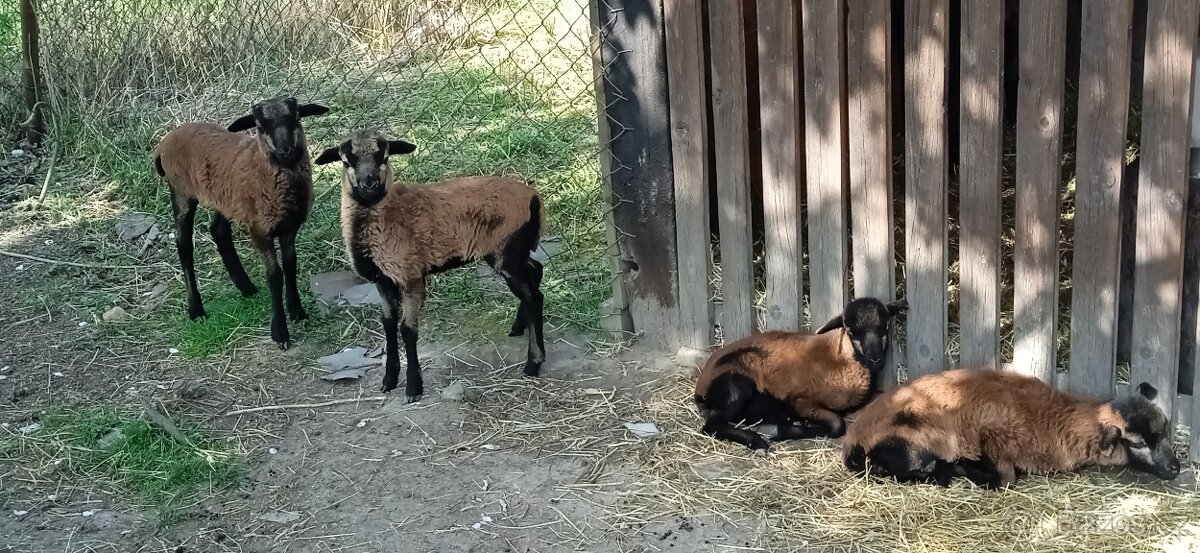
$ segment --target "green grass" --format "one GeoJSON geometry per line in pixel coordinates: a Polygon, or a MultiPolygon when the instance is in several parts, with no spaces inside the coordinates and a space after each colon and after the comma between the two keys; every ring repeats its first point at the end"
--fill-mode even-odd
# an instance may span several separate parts
{"type": "MultiPolygon", "coordinates": [[[[543,287],[548,323],[593,328],[599,306],[609,291],[603,239],[603,203],[596,151],[595,104],[590,94],[591,62],[584,40],[562,45],[543,21],[555,4],[536,1],[490,4],[491,14],[469,31],[472,41],[432,48],[420,44],[406,63],[393,56],[376,65],[364,65],[359,55],[345,49],[293,50],[293,56],[262,56],[270,41],[214,53],[210,63],[219,75],[194,76],[192,67],[177,66],[178,53],[207,47],[188,24],[156,30],[175,50],[149,50],[126,60],[100,47],[92,60],[48,60],[60,84],[67,87],[101,67],[131,76],[114,89],[94,80],[62,92],[62,109],[54,114],[52,138],[63,148],[57,173],[64,181],[52,188],[46,205],[67,224],[99,226],[84,242],[100,244],[82,260],[129,264],[131,246],[110,238],[116,211],[131,209],[155,214],[164,234],[172,231],[165,186],[152,171],[150,160],[154,144],[168,129],[182,121],[200,119],[227,121],[256,99],[284,90],[331,105],[333,112],[304,122],[313,151],[335,144],[354,128],[375,127],[418,144],[418,152],[396,163],[398,178],[418,183],[462,175],[497,173],[528,179],[545,196],[548,234],[558,235],[563,251],[548,263],[543,287]],[[93,213],[82,207],[90,202],[104,206],[93,213]],[[147,82],[156,82],[156,88],[136,88],[147,82]]],[[[196,260],[209,320],[189,322],[183,314],[183,290],[177,272],[152,277],[170,283],[169,302],[114,331],[132,340],[139,333],[177,349],[187,357],[203,357],[226,351],[252,333],[266,334],[270,308],[257,257],[243,239],[238,242],[245,264],[263,293],[244,300],[231,288],[207,235],[207,213],[197,215],[196,260]]],[[[481,285],[472,267],[433,277],[422,326],[424,337],[437,339],[441,334],[504,336],[517,304],[507,291],[481,285]]],[[[336,170],[323,166],[313,174],[318,198],[298,243],[303,294],[309,304],[307,278],[314,273],[347,269],[340,234],[336,170]]],[[[83,270],[93,281],[85,298],[71,293],[73,285],[63,273],[37,285],[45,303],[59,301],[98,313],[111,304],[131,301],[123,275],[83,270]]],[[[77,40],[119,45],[121,25],[150,25],[133,19],[106,27],[114,35],[64,39],[53,30],[75,28],[71,13],[47,7],[48,42],[77,40]]],[[[336,310],[329,317],[309,308],[310,320],[293,333],[300,341],[340,339],[346,318],[336,310]]],[[[164,239],[163,250],[150,260],[176,267],[173,245],[164,239]]],[[[180,8],[185,22],[189,10],[161,1],[164,13],[180,8]]],[[[309,34],[326,32],[322,27],[311,27],[309,34]]]]}
{"type": "Polygon", "coordinates": [[[180,430],[192,444],[182,443],[142,418],[113,408],[96,407],[79,410],[58,409],[45,414],[40,421],[43,426],[38,435],[57,445],[70,470],[83,477],[109,477],[125,490],[159,509],[164,522],[172,521],[176,510],[186,499],[203,490],[229,488],[241,478],[242,470],[238,457],[230,452],[227,446],[199,430],[181,426],[180,430]],[[117,429],[124,437],[106,445],[104,439],[117,429]]]}
{"type": "MultiPolygon", "coordinates": [[[[263,289],[253,297],[245,298],[231,286],[209,294],[205,302],[205,308],[208,316],[202,319],[190,320],[183,309],[174,309],[172,332],[176,340],[175,345],[180,354],[188,358],[200,358],[227,351],[230,345],[237,343],[246,335],[262,333],[269,325],[271,314],[269,291],[263,289]]],[[[299,324],[291,323],[288,328],[293,334],[297,333],[299,324]]]]}

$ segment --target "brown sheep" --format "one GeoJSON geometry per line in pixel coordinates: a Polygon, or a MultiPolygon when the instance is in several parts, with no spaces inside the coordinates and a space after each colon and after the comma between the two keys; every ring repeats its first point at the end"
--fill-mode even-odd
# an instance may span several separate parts
{"type": "Polygon", "coordinates": [[[356,273],[376,284],[383,300],[383,321],[387,356],[382,391],[387,392],[398,386],[399,369],[397,317],[407,356],[406,397],[411,403],[423,396],[423,386],[416,346],[419,314],[425,300],[427,276],[484,260],[502,276],[520,303],[509,336],[518,336],[528,331],[528,348],[524,374],[537,377],[544,360],[542,264],[530,256],[538,246],[544,221],[541,198],[536,190],[520,180],[494,176],[459,178],[416,187],[393,181],[388,156],[411,153],[416,146],[401,140],[388,140],[375,132],[359,131],[336,147],[326,149],[314,160],[317,165],[342,160],[342,231],[347,252],[356,273]]]}
{"type": "Polygon", "coordinates": [[[213,211],[210,233],[235,287],[247,298],[259,291],[249,279],[233,244],[231,221],[247,226],[252,244],[265,264],[273,311],[270,336],[284,350],[291,340],[284,315],[284,285],[286,280],[288,309],[294,322],[305,318],[296,282],[297,264],[295,246],[297,233],[306,220],[313,200],[310,157],[300,118],[326,113],[329,108],[316,104],[299,105],[294,97],[279,97],[253,104],[249,113],[225,127],[203,122],[186,123],[170,131],[158,144],[154,159],[155,169],[168,183],[176,227],[176,243],[187,289],[189,318],[194,319],[206,316],[196,282],[193,253],[193,231],[196,206],[201,205],[213,211]],[[277,238],[283,267],[277,262],[275,245],[277,238]],[[257,136],[237,133],[257,127],[257,136]]]}
{"type": "Polygon", "coordinates": [[[886,305],[874,298],[859,298],[849,303],[842,314],[829,321],[813,335],[783,331],[770,331],[752,335],[725,345],[712,354],[701,371],[696,385],[695,398],[705,417],[704,432],[717,438],[736,442],[756,450],[766,450],[769,443],[757,432],[735,426],[737,422],[779,425],[774,439],[800,439],[820,436],[839,437],[845,432],[844,415],[861,407],[879,387],[878,377],[882,369],[888,347],[888,336],[891,320],[908,306],[902,301],[886,305]]]}
{"type": "Polygon", "coordinates": [[[1179,474],[1180,464],[1173,451],[1168,417],[1152,402],[1158,391],[1148,383],[1139,384],[1137,394],[1106,402],[1053,389],[1035,377],[986,369],[961,369],[925,376],[880,396],[862,409],[843,441],[843,457],[847,468],[861,475],[869,464],[871,474],[893,477],[902,482],[930,482],[945,486],[953,476],[963,476],[991,490],[1014,483],[1019,472],[1039,474],[1072,471],[1088,465],[1127,466],[1170,480],[1179,474]]]}

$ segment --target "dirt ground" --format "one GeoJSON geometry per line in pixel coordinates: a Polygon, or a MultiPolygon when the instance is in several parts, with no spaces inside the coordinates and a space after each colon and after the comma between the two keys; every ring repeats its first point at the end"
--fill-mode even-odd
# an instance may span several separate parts
{"type": "MultiPolygon", "coordinates": [[[[547,332],[548,360],[541,379],[521,378],[518,363],[524,356],[524,338],[479,344],[421,344],[428,393],[420,403],[406,404],[402,393],[378,400],[379,368],[352,384],[320,381],[314,353],[300,346],[281,354],[264,336],[250,340],[227,357],[196,363],[178,359],[162,344],[115,343],[107,347],[83,336],[88,315],[49,309],[41,313],[18,313],[0,320],[0,366],[8,367],[0,384],[0,417],[10,430],[33,420],[45,407],[155,397],[172,416],[203,422],[245,453],[246,479],[232,490],[204,493],[171,525],[160,524],[155,513],[106,481],[81,482],[62,466],[0,465],[0,550],[19,552],[62,551],[336,551],[479,552],[711,550],[718,545],[750,546],[752,523],[698,513],[629,523],[631,513],[621,511],[639,458],[654,442],[634,435],[622,424],[637,421],[637,404],[646,393],[684,371],[658,356],[616,345],[617,353],[588,345],[588,336],[561,330],[547,332]],[[324,406],[272,409],[235,416],[223,415],[236,409],[354,399],[362,401],[324,406]],[[465,402],[442,398],[441,391],[455,379],[469,385],[465,402]]],[[[24,282],[36,281],[46,264],[0,258],[1,302],[13,306],[24,282]]]]}
{"type": "MultiPolygon", "coordinates": [[[[25,440],[21,455],[0,455],[0,552],[137,552],[351,552],[764,551],[1200,551],[1200,500],[1192,467],[1170,484],[1126,471],[1086,471],[1079,475],[1024,478],[1017,489],[992,493],[961,482],[948,489],[894,484],[853,477],[841,466],[837,442],[822,440],[775,445],[766,457],[701,435],[690,396],[691,369],[677,366],[669,356],[626,343],[551,325],[547,331],[548,360],[540,379],[520,377],[526,339],[506,337],[507,324],[481,339],[421,340],[427,396],[417,404],[405,404],[403,394],[379,396],[380,368],[371,369],[360,381],[324,382],[316,359],[331,352],[327,325],[321,338],[298,326],[296,347],[280,353],[262,325],[235,339],[233,351],[193,362],[172,351],[170,343],[97,320],[97,312],[29,299],[40,283],[63,271],[78,276],[80,289],[91,285],[97,271],[0,255],[0,341],[0,440],[11,439],[49,408],[107,405],[133,407],[150,398],[172,417],[204,429],[241,457],[244,474],[232,488],[203,490],[175,511],[170,521],[109,477],[80,476],[72,457],[39,450],[39,440],[25,440]],[[656,424],[660,434],[643,438],[624,426],[638,421],[656,424]],[[456,380],[465,384],[465,398],[447,398],[441,393],[456,380]]],[[[357,308],[330,316],[338,347],[381,345],[376,310],[357,308]]],[[[9,247],[59,260],[88,259],[69,249],[71,230],[47,228],[9,247]]],[[[146,274],[133,270],[130,296],[138,297],[173,273],[158,265],[146,274]]],[[[183,287],[177,276],[165,279],[170,287],[183,287]]]]}

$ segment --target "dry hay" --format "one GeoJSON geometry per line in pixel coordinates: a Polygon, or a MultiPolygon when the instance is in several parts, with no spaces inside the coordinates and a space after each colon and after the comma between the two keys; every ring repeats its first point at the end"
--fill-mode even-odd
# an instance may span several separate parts
{"type": "Polygon", "coordinates": [[[827,440],[777,445],[765,459],[739,446],[716,441],[697,432],[699,419],[691,402],[691,380],[680,376],[652,394],[643,406],[646,416],[664,431],[663,437],[642,450],[638,464],[642,485],[628,491],[634,507],[613,515],[615,525],[683,513],[710,511],[733,517],[756,516],[764,525],[755,545],[770,550],[821,549],[865,551],[1138,551],[1200,551],[1200,494],[1147,478],[1136,484],[1128,472],[1096,471],[1050,477],[1029,476],[1020,480],[1015,488],[991,493],[962,480],[945,489],[926,485],[902,485],[881,480],[855,477],[842,467],[839,443],[827,440]]]}

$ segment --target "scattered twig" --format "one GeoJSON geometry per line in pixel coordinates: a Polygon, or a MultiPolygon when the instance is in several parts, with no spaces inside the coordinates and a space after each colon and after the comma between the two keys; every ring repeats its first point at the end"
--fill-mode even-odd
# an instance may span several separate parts
{"type": "Polygon", "coordinates": [[[58,260],[3,250],[0,250],[0,255],[2,255],[52,264],[63,265],[85,268],[102,269],[141,269],[148,268],[144,265],[133,266],[119,265],[105,265],[89,263],[82,263],[58,260]]]}
{"type": "Polygon", "coordinates": [[[160,427],[176,440],[182,444],[195,447],[193,443],[177,428],[171,419],[163,414],[158,410],[143,396],[141,402],[145,413],[152,423],[160,427]]]}
{"type": "Polygon", "coordinates": [[[341,404],[370,401],[383,401],[387,399],[387,396],[374,396],[376,397],[358,398],[349,398],[316,403],[287,404],[279,405],[271,405],[242,409],[229,412],[224,415],[225,417],[249,413],[273,410],[280,410],[323,407],[341,404]]]}
{"type": "Polygon", "coordinates": [[[42,206],[48,192],[48,188],[53,176],[56,165],[58,149],[58,142],[54,141],[43,182],[40,192],[35,204],[35,208],[42,206]]]}

